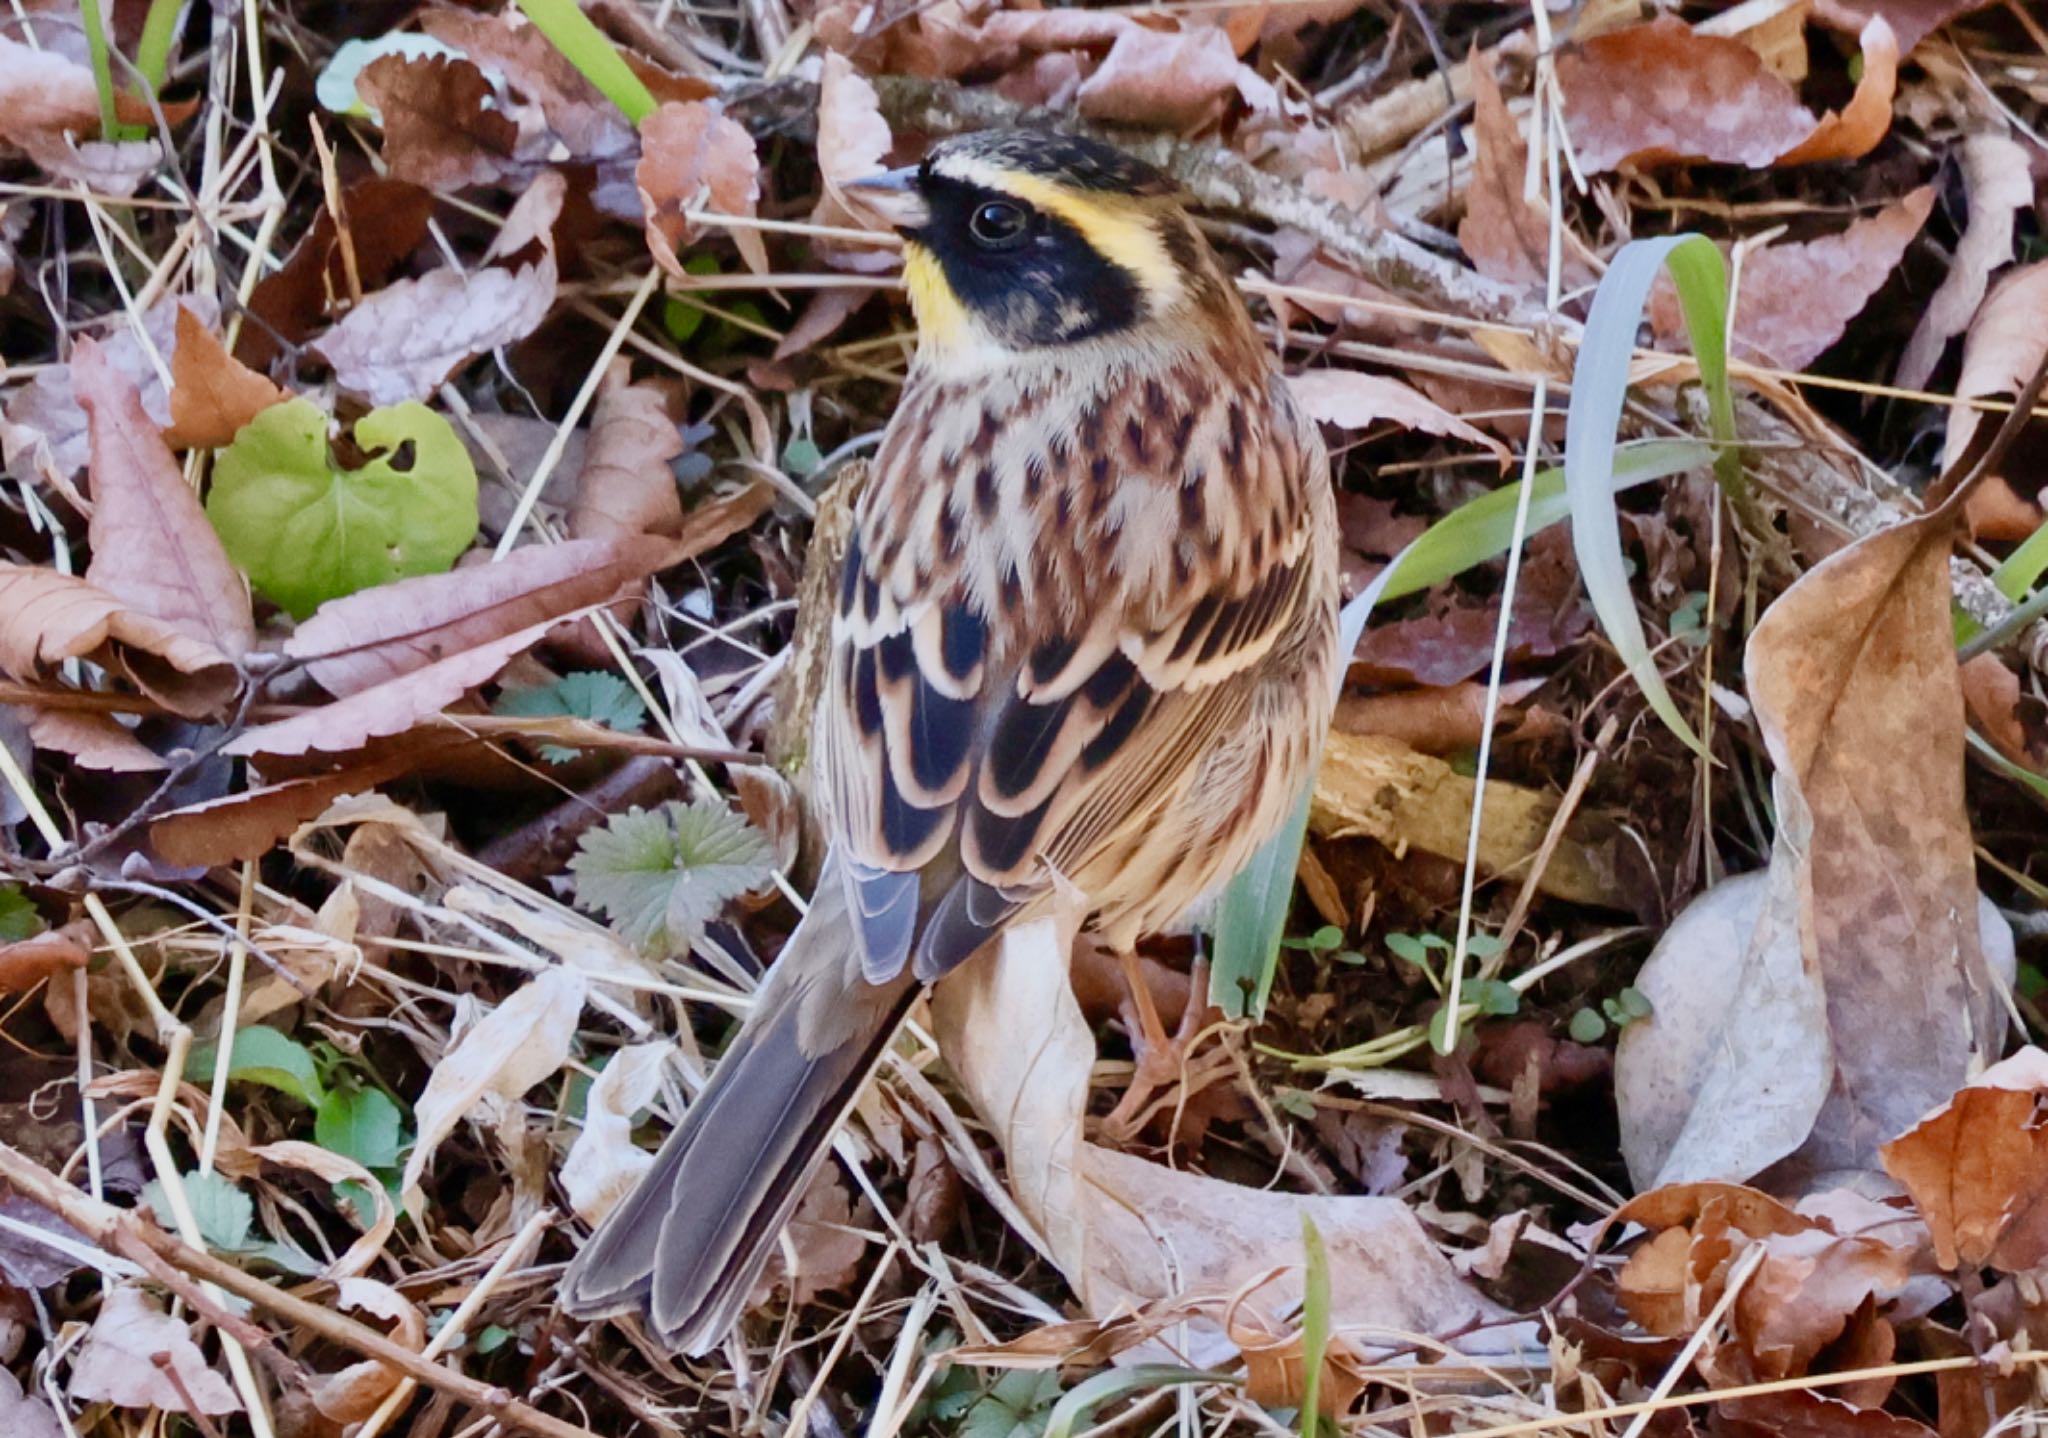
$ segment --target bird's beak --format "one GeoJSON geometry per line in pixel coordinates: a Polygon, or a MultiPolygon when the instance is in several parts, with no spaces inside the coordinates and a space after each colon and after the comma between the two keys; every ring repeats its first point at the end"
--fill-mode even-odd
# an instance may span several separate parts
{"type": "Polygon", "coordinates": [[[846,182],[842,187],[854,199],[885,220],[907,239],[915,239],[931,216],[919,190],[920,169],[916,166],[907,166],[846,182]]]}

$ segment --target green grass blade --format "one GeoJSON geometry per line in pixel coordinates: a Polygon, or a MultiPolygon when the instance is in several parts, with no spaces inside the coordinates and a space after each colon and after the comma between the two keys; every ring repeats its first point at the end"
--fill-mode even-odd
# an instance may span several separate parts
{"type": "Polygon", "coordinates": [[[88,49],[90,66],[94,79],[101,117],[101,136],[109,140],[125,139],[116,117],[111,62],[102,8],[98,0],[79,0],[79,9],[88,49]]]}
{"type": "Polygon", "coordinates": [[[636,127],[658,108],[658,102],[612,44],[573,0],[518,0],[519,7],[586,79],[618,107],[636,127]]]}
{"type": "Polygon", "coordinates": [[[1325,1248],[1319,1230],[1305,1209],[1300,1216],[1305,1257],[1303,1316],[1303,1339],[1304,1377],[1299,1426],[1300,1438],[1316,1438],[1320,1427],[1319,1398],[1321,1372],[1330,1334],[1330,1276],[1325,1248]]]}
{"type": "Polygon", "coordinates": [[[1690,748],[1703,753],[1701,742],[1681,714],[1655,666],[1631,593],[1613,497],[1616,443],[1637,330],[1652,285],[1660,268],[1671,268],[1710,398],[1711,423],[1724,448],[1716,470],[1724,485],[1739,481],[1739,455],[1734,451],[1732,398],[1727,393],[1726,264],[1711,242],[1698,235],[1632,241],[1616,254],[1596,293],[1579,349],[1567,419],[1565,475],[1573,523],[1574,547],[1589,598],[1606,635],[1656,714],[1690,748]]]}

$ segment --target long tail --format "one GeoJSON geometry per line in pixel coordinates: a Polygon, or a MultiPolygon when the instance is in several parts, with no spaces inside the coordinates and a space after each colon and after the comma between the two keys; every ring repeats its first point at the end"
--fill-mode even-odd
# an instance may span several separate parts
{"type": "Polygon", "coordinates": [[[736,1321],[784,1227],[830,1147],[832,1137],[920,990],[908,976],[877,987],[862,980],[838,884],[828,882],[778,960],[745,1025],[635,1191],[603,1221],[566,1272],[561,1303],[571,1315],[592,1318],[637,1308],[646,1312],[653,1333],[670,1349],[698,1356],[716,1345],[736,1321]]]}

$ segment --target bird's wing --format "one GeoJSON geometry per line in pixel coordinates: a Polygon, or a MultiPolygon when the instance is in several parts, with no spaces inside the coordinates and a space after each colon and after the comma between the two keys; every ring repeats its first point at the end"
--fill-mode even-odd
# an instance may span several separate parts
{"type": "MultiPolygon", "coordinates": [[[[1204,754],[1250,719],[1249,684],[1231,682],[1261,660],[1318,597],[1309,512],[1297,502],[1286,515],[1223,513],[1215,485],[1199,507],[1183,494],[1187,475],[1305,464],[1301,430],[1284,411],[1270,428],[1239,403],[1219,410],[1211,445],[1151,456],[1146,473],[1117,445],[1106,446],[1123,473],[1095,471],[1095,485],[1118,496],[1114,519],[1097,527],[1040,516],[1012,529],[1017,547],[925,544],[909,582],[887,558],[903,546],[901,515],[920,507],[885,493],[868,495],[846,560],[815,751],[827,774],[834,848],[840,855],[868,978],[880,983],[913,959],[920,978],[935,978],[981,947],[1005,918],[1051,885],[1053,872],[1073,876],[1118,836],[1155,819],[1204,754]],[[1015,578],[1027,568],[1035,584],[992,582],[976,566],[1015,578]]],[[[1115,412],[1090,417],[1097,431],[1121,436],[1124,424],[1115,412]]],[[[1126,401],[1140,423],[1148,406],[1141,392],[1126,401]]]]}

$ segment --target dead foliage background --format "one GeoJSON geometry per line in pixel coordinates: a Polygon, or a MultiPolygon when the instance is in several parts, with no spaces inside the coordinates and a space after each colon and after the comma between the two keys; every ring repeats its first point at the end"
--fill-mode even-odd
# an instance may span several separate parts
{"type": "MultiPolygon", "coordinates": [[[[944,1434],[1141,1433],[1973,1435],[2033,1429],[2048,1408],[2048,1058],[2042,1053],[2048,637],[2038,617],[2048,428],[2003,417],[2048,354],[2048,21],[2025,0],[1588,0],[1577,6],[1353,0],[1040,8],[1026,0],[591,0],[580,40],[554,5],[23,2],[0,30],[0,1431],[10,1435],[944,1434]],[[742,1333],[702,1364],[553,1310],[559,1266],[646,1164],[791,925],[810,870],[804,728],[848,494],[897,394],[913,344],[891,234],[845,187],[960,129],[1019,122],[1080,125],[1145,153],[1184,180],[1336,454],[1350,593],[1457,506],[1555,460],[1592,293],[1626,240],[1695,230],[1728,253],[1740,481],[1723,491],[1704,466],[1614,498],[1635,610],[1697,751],[1657,720],[1596,621],[1564,526],[1529,535],[1506,616],[1494,558],[1376,610],[1347,678],[1265,1022],[1226,1023],[1187,976],[1193,940],[1160,936],[1134,995],[1089,947],[1024,956],[917,1017],[806,1203],[742,1333]],[[1986,465],[1991,472],[1942,510],[1930,481],[1986,465]]],[[[1706,435],[1698,371],[1667,282],[1636,336],[1624,440],[1706,435]]]]}

